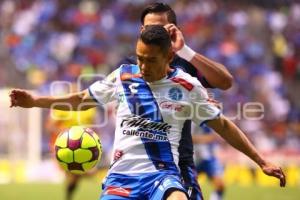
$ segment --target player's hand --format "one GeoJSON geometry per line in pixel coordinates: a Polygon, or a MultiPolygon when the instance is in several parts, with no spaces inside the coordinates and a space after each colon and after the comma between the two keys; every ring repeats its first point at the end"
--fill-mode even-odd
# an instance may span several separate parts
{"type": "Polygon", "coordinates": [[[172,46],[173,51],[176,52],[181,49],[184,45],[185,43],[184,38],[182,33],[176,25],[172,24],[168,24],[164,26],[165,28],[169,33],[171,38],[172,46]]]}
{"type": "Polygon", "coordinates": [[[17,107],[17,106],[26,108],[30,108],[34,106],[34,102],[35,100],[33,95],[32,95],[28,92],[27,91],[18,89],[15,89],[11,91],[9,97],[10,95],[10,107],[17,107]]]}
{"type": "Polygon", "coordinates": [[[274,165],[274,164],[267,162],[267,163],[261,166],[261,167],[263,171],[266,175],[275,177],[279,179],[280,181],[280,185],[281,187],[285,187],[286,183],[286,180],[285,175],[280,167],[274,165]]]}

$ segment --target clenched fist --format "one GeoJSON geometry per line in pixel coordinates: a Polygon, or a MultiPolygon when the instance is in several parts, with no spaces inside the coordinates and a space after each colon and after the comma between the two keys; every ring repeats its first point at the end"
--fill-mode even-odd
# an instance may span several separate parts
{"type": "Polygon", "coordinates": [[[19,106],[20,107],[29,108],[34,107],[35,103],[35,99],[33,95],[28,92],[24,90],[19,89],[15,89],[11,91],[9,97],[10,95],[10,103],[11,103],[10,107],[15,107],[19,106]]]}

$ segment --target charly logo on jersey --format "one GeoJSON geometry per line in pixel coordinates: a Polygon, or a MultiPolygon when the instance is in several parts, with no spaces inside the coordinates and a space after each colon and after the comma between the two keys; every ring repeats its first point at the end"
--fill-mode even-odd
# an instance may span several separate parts
{"type": "Polygon", "coordinates": [[[182,90],[177,87],[175,87],[171,88],[168,92],[169,99],[170,98],[173,100],[178,101],[182,99],[183,97],[183,95],[182,90]]]}
{"type": "Polygon", "coordinates": [[[139,85],[139,83],[133,83],[131,84],[130,84],[129,88],[132,94],[136,94],[138,91],[137,89],[139,85]]]}

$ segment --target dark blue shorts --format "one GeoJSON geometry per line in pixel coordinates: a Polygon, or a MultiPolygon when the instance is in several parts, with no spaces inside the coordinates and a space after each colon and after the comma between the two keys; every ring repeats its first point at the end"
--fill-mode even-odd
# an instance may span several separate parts
{"type": "Polygon", "coordinates": [[[188,194],[190,200],[202,200],[204,199],[202,193],[200,186],[199,187],[197,176],[198,178],[198,174],[193,163],[189,162],[180,162],[179,165],[181,171],[181,175],[183,180],[183,184],[188,194]]]}

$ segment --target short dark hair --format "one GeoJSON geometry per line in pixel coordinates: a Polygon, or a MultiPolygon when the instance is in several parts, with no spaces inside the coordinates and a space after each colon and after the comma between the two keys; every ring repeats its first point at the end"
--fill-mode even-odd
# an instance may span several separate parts
{"type": "Polygon", "coordinates": [[[167,15],[168,22],[177,25],[177,21],[175,12],[174,11],[169,5],[164,3],[157,2],[155,3],[150,4],[142,11],[141,18],[141,22],[143,26],[144,24],[144,20],[146,15],[150,13],[166,13],[167,15]]]}
{"type": "Polygon", "coordinates": [[[171,39],[169,34],[167,30],[161,25],[147,25],[141,33],[139,39],[144,43],[147,45],[155,45],[160,47],[163,52],[168,52],[171,46],[171,39]]]}

